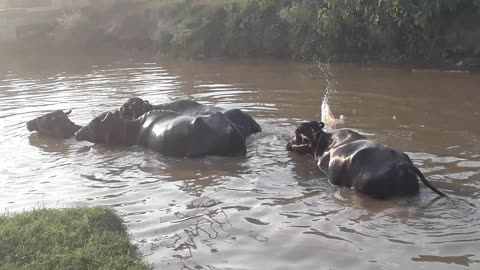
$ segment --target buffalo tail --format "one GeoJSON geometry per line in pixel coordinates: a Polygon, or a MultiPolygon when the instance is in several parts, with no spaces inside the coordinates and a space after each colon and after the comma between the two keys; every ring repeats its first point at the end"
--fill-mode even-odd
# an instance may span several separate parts
{"type": "Polygon", "coordinates": [[[440,191],[429,182],[427,180],[419,169],[414,166],[409,164],[407,168],[407,169],[411,171],[419,177],[420,179],[426,186],[439,195],[443,197],[448,197],[447,195],[440,191]]]}

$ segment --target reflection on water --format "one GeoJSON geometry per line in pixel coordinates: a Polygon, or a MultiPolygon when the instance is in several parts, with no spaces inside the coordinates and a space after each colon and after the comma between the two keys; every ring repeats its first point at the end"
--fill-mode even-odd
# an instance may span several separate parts
{"type": "Polygon", "coordinates": [[[135,241],[156,269],[441,269],[479,268],[480,220],[477,202],[480,197],[480,139],[478,87],[480,76],[474,73],[414,72],[402,69],[345,65],[317,66],[279,62],[242,61],[230,62],[149,62],[140,64],[134,61],[95,63],[43,67],[33,71],[21,67],[1,69],[0,86],[0,140],[2,184],[0,188],[0,208],[17,211],[43,205],[49,207],[104,205],[114,207],[125,219],[135,241]],[[246,110],[260,122],[264,131],[249,138],[246,157],[209,157],[198,159],[171,158],[137,147],[106,147],[68,139],[61,141],[29,134],[25,126],[27,120],[56,109],[73,109],[71,120],[82,126],[98,113],[118,107],[130,96],[138,96],[157,104],[181,97],[192,97],[204,103],[246,110]],[[322,100],[326,95],[331,111],[346,118],[341,126],[353,128],[383,143],[407,152],[415,163],[435,185],[448,193],[452,199],[440,199],[425,187],[418,196],[386,201],[377,201],[343,188],[331,187],[311,160],[285,151],[286,142],[298,123],[307,120],[321,120],[322,100]]]}
{"type": "Polygon", "coordinates": [[[422,262],[441,262],[449,264],[456,264],[465,266],[469,266],[476,263],[480,263],[480,261],[478,260],[473,260],[469,258],[476,256],[472,254],[468,254],[470,255],[458,256],[437,256],[421,255],[412,259],[413,261],[422,262]]]}

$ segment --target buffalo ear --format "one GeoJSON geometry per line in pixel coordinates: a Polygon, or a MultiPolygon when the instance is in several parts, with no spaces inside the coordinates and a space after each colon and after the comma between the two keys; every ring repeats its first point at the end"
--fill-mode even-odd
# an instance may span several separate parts
{"type": "Polygon", "coordinates": [[[323,122],[311,121],[309,123],[313,128],[315,132],[320,130],[324,128],[325,126],[325,124],[323,122]]]}
{"type": "Polygon", "coordinates": [[[117,110],[114,112],[108,112],[105,118],[105,120],[112,120],[114,118],[118,118],[117,110]]]}
{"type": "Polygon", "coordinates": [[[114,115],[118,117],[120,117],[120,111],[119,110],[115,110],[113,114],[114,115]]]}

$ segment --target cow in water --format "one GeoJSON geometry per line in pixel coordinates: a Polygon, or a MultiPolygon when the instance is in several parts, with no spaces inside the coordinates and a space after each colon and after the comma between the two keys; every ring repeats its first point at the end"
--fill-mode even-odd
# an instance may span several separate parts
{"type": "Polygon", "coordinates": [[[313,121],[301,123],[287,144],[287,150],[302,154],[312,154],[320,170],[326,174],[331,184],[339,186],[348,187],[376,198],[382,199],[394,196],[401,196],[414,194],[419,191],[418,177],[428,187],[441,196],[446,196],[428,182],[418,168],[415,167],[409,157],[404,153],[382,145],[354,131],[347,129],[342,129],[329,133],[323,131],[324,123],[313,121]]]}

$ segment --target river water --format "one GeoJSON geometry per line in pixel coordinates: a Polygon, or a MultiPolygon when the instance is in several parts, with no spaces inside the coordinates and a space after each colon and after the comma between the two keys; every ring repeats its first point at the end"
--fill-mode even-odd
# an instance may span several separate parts
{"type": "Polygon", "coordinates": [[[155,269],[480,269],[480,211],[477,206],[480,195],[480,94],[480,74],[432,71],[353,65],[331,65],[327,75],[323,66],[275,61],[243,61],[175,62],[148,59],[117,61],[72,61],[67,64],[43,63],[35,65],[6,65],[0,72],[0,210],[14,212],[41,207],[111,206],[124,218],[134,241],[155,269]],[[209,157],[198,159],[169,158],[138,147],[106,147],[68,139],[64,141],[40,137],[27,131],[25,123],[36,116],[58,109],[72,109],[71,120],[82,126],[99,113],[119,107],[130,96],[142,97],[155,104],[183,97],[193,98],[203,103],[245,110],[256,118],[265,131],[249,137],[246,157],[209,157]],[[330,185],[311,159],[287,153],[284,147],[299,121],[320,119],[321,103],[327,89],[332,89],[328,104],[336,116],[344,115],[342,127],[353,128],[384,144],[407,152],[432,183],[449,195],[451,199],[442,199],[422,185],[418,196],[379,202],[330,185]]]}

